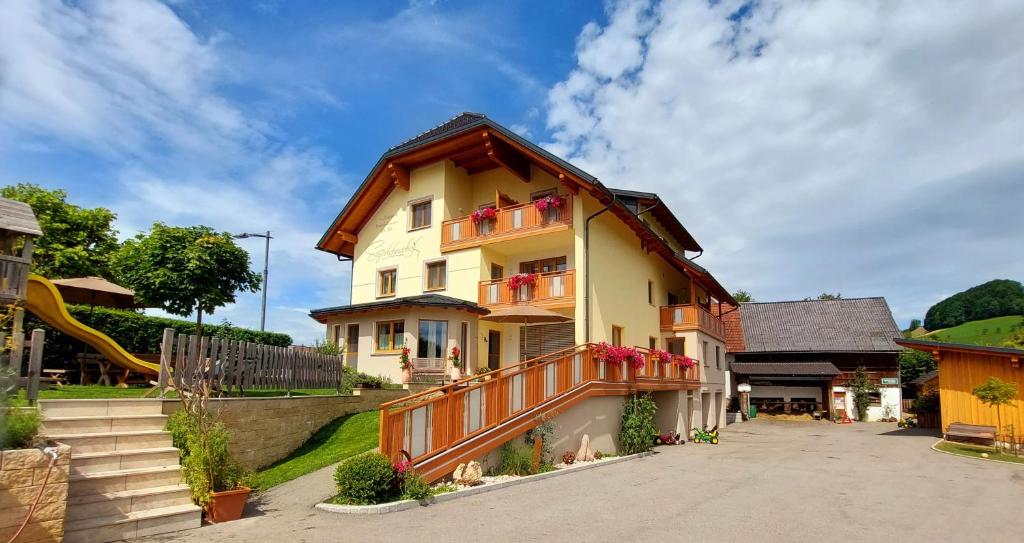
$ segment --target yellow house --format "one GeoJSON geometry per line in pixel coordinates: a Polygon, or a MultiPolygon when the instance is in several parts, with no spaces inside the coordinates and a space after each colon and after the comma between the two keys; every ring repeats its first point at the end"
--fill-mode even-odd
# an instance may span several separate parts
{"type": "Polygon", "coordinates": [[[409,347],[414,380],[441,380],[449,374],[452,347],[460,347],[467,373],[497,369],[577,345],[600,342],[661,349],[700,360],[701,386],[689,394],[690,409],[709,426],[725,420],[725,328],[713,312],[719,302],[736,303],[710,273],[685,255],[704,251],[656,194],[608,188],[590,175],[480,114],[464,113],[385,152],[316,246],[352,263],[351,304],[312,310],[311,316],[326,326],[327,337],[345,348],[346,363],[363,372],[403,380],[399,359],[403,347],[409,347]],[[528,316],[515,320],[525,307],[556,313],[564,322],[532,323],[528,316]],[[512,315],[513,322],[493,322],[496,315],[512,315]]]}

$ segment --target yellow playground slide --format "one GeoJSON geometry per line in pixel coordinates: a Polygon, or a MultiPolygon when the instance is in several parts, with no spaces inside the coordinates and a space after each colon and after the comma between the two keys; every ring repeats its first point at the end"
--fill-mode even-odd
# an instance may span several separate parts
{"type": "Polygon", "coordinates": [[[26,303],[27,309],[48,324],[64,333],[88,344],[114,364],[132,371],[156,376],[159,372],[159,365],[147,362],[133,356],[107,335],[81,323],[69,314],[60,293],[52,282],[41,276],[34,274],[30,274],[28,282],[27,299],[26,303]]]}

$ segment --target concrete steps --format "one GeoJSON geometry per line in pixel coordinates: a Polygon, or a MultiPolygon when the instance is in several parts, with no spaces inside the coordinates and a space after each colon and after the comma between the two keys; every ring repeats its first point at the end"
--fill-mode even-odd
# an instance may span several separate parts
{"type": "Polygon", "coordinates": [[[64,528],[64,540],[73,543],[81,541],[99,543],[196,528],[202,523],[201,509],[192,503],[188,487],[182,484],[178,450],[172,446],[170,433],[163,430],[166,421],[160,400],[44,400],[39,402],[43,417],[43,432],[49,438],[72,446],[67,510],[64,528]]]}

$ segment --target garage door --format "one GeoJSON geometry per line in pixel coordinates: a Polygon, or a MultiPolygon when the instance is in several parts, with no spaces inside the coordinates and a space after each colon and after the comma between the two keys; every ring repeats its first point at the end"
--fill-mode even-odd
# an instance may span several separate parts
{"type": "Polygon", "coordinates": [[[573,347],[575,343],[575,327],[573,322],[525,326],[520,328],[520,352],[523,360],[534,358],[546,354],[573,347]]]}

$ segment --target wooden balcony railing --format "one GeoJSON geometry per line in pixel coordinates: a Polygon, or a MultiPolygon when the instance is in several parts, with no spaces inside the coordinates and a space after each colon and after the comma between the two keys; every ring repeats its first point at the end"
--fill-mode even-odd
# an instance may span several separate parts
{"type": "Polygon", "coordinates": [[[723,322],[707,310],[698,305],[683,304],[677,305],[661,306],[660,311],[660,322],[662,331],[682,331],[697,330],[723,340],[725,335],[723,322]]]}
{"type": "MultiPolygon", "coordinates": [[[[625,364],[611,364],[595,359],[593,345],[587,344],[546,355],[514,365],[467,378],[381,405],[380,448],[382,453],[396,461],[404,450],[417,466],[464,442],[507,423],[518,422],[530,411],[547,409],[555,405],[559,399],[586,392],[588,385],[601,383],[601,394],[626,394],[638,390],[668,390],[695,389],[700,386],[700,367],[684,368],[670,362],[652,363],[650,352],[640,348],[649,362],[640,370],[629,369],[625,364]]],[[[423,475],[431,480],[442,475],[443,467],[434,467],[423,475]]]]}
{"type": "Polygon", "coordinates": [[[442,237],[441,246],[442,250],[452,250],[475,246],[485,243],[515,238],[536,233],[565,228],[572,225],[572,196],[562,195],[563,205],[557,208],[550,207],[543,212],[537,209],[533,202],[498,208],[495,217],[474,222],[470,216],[446,220],[442,224],[442,237]]]}
{"type": "MultiPolygon", "coordinates": [[[[895,385],[898,374],[898,370],[890,370],[886,371],[865,371],[868,381],[877,386],[882,384],[882,378],[886,379],[888,384],[895,385]]],[[[855,378],[855,372],[851,371],[845,371],[834,377],[833,382],[833,386],[846,386],[855,378]]]]}
{"type": "Polygon", "coordinates": [[[509,278],[481,281],[479,285],[479,304],[488,307],[519,303],[525,303],[545,307],[572,307],[575,302],[575,269],[562,271],[538,273],[536,282],[532,285],[524,285],[516,289],[511,289],[508,284],[509,278]]]}

